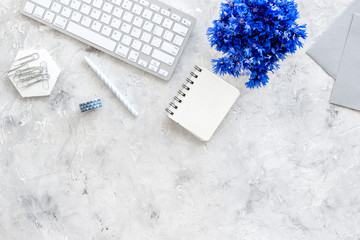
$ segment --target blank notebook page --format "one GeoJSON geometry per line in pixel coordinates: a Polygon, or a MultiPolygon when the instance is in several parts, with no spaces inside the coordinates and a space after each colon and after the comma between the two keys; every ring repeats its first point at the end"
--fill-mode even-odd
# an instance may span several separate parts
{"type": "Polygon", "coordinates": [[[174,109],[174,115],[169,115],[169,117],[202,140],[204,141],[208,141],[216,130],[239,96],[239,91],[235,88],[208,70],[203,67],[199,67],[203,70],[201,72],[197,72],[198,78],[192,77],[191,79],[195,84],[186,84],[191,89],[182,91],[187,95],[184,97],[177,96],[182,99],[182,103],[178,103],[178,109],[174,109]]]}

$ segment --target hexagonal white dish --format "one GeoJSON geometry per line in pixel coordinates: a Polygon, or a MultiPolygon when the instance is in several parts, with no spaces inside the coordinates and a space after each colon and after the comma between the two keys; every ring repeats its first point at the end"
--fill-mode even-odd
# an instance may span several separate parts
{"type": "MultiPolygon", "coordinates": [[[[40,66],[40,62],[47,62],[48,74],[50,75],[50,79],[48,81],[49,86],[48,89],[44,89],[42,81],[27,87],[23,88],[18,88],[17,83],[14,76],[10,76],[9,79],[11,81],[22,97],[30,97],[49,96],[51,93],[54,87],[61,72],[60,68],[57,65],[47,50],[43,49],[31,49],[27,50],[20,50],[17,55],[15,59],[20,59],[35,53],[39,53],[39,57],[37,60],[30,63],[25,68],[31,67],[35,67],[40,66]]],[[[14,63],[13,63],[10,69],[14,69],[14,63]]]]}

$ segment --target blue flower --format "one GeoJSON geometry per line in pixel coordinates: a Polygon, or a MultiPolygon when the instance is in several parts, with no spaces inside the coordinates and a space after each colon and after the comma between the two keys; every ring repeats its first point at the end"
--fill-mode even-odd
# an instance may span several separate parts
{"type": "Polygon", "coordinates": [[[211,46],[224,55],[222,58],[212,60],[213,68],[214,72],[221,75],[228,74],[237,77],[246,73],[250,73],[250,77],[246,85],[249,88],[258,88],[264,86],[268,83],[269,78],[267,74],[279,68],[279,61],[284,59],[290,54],[295,53],[297,49],[303,46],[301,40],[306,38],[306,25],[299,25],[295,22],[299,17],[297,5],[293,0],[227,0],[227,2],[221,3],[220,15],[218,20],[213,21],[213,26],[209,27],[207,31],[208,38],[211,46]]]}

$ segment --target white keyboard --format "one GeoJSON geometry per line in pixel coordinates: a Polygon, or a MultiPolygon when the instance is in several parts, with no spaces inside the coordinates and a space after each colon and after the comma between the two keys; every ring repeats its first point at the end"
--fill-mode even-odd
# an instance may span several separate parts
{"type": "Polygon", "coordinates": [[[27,16],[98,49],[160,78],[165,80],[169,80],[182,53],[192,31],[196,21],[193,17],[156,0],[36,0],[27,0],[23,2],[22,13],[27,16]]]}

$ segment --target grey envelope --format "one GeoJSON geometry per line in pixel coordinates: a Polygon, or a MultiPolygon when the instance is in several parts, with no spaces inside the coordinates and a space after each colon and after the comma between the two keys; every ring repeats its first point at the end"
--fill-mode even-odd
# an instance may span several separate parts
{"type": "Polygon", "coordinates": [[[358,110],[360,110],[360,55],[360,14],[354,14],[351,26],[346,42],[341,61],[332,93],[330,101],[331,103],[358,110]]]}
{"type": "Polygon", "coordinates": [[[336,19],[332,25],[318,40],[306,53],[311,57],[331,76],[336,79],[337,74],[340,64],[346,41],[351,24],[352,20],[353,14],[357,12],[360,13],[360,0],[354,0],[351,4],[341,16],[337,19],[336,19]]]}

